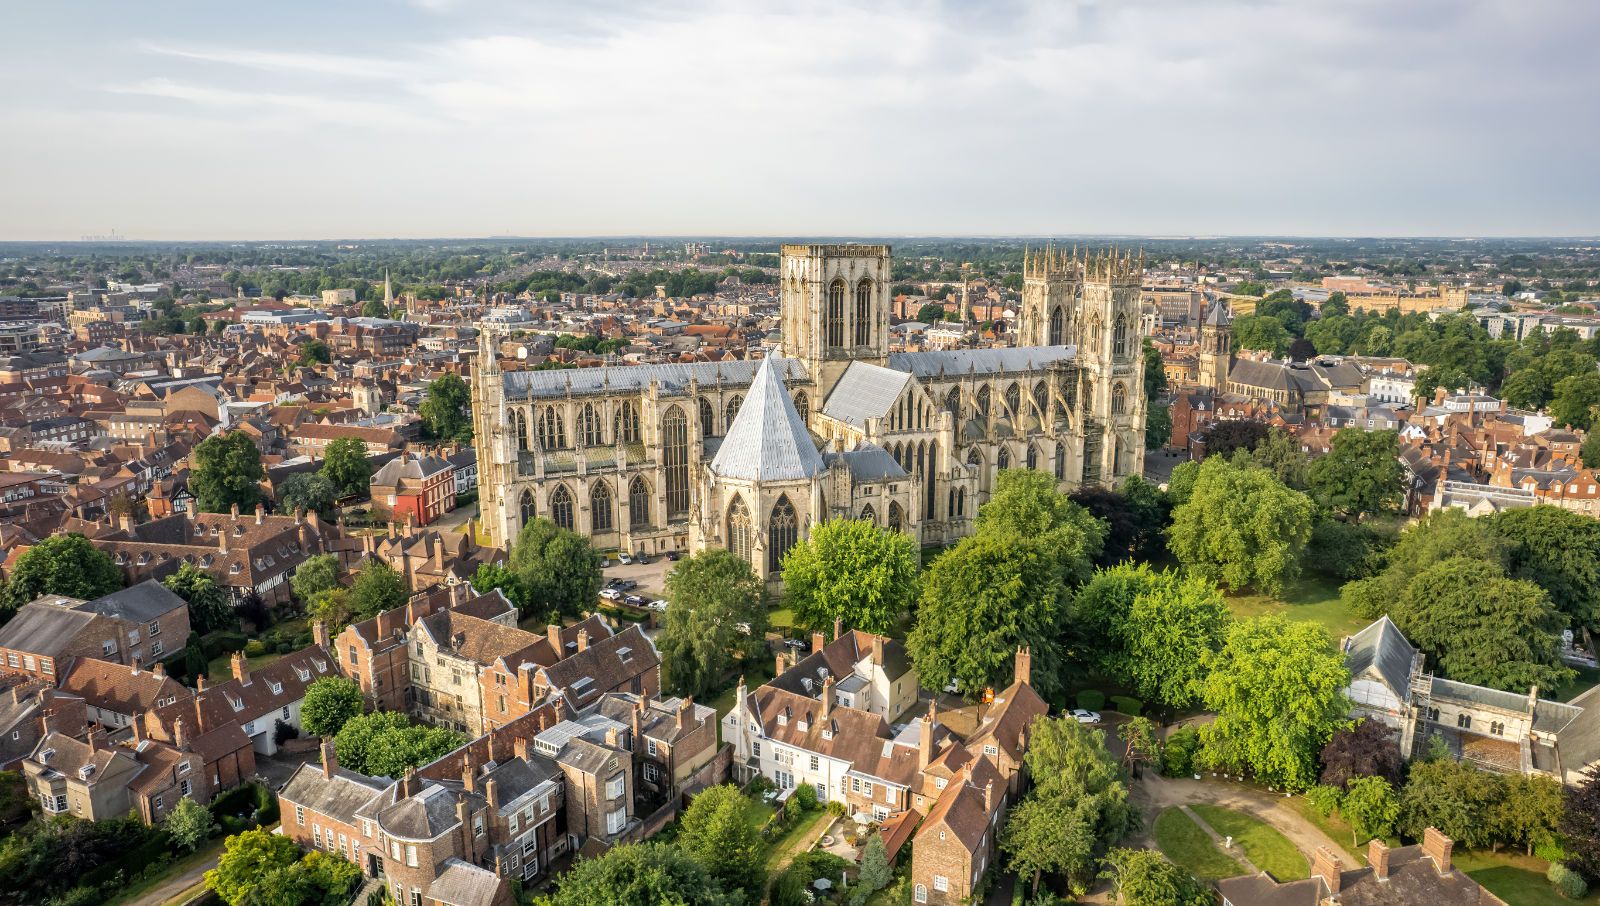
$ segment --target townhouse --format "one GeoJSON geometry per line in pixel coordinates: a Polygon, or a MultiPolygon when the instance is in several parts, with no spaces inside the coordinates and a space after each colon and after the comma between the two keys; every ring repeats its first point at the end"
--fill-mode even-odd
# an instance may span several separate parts
{"type": "Polygon", "coordinates": [[[214,791],[207,782],[198,756],[188,751],[182,741],[172,745],[137,737],[124,743],[112,743],[103,729],[95,728],[80,740],[62,732],[48,731],[21,764],[30,795],[39,801],[46,815],[69,814],[89,822],[123,817],[134,811],[148,824],[159,823],[182,797],[190,797],[202,804],[209,802],[214,791]]]}
{"type": "Polygon", "coordinates": [[[94,658],[122,665],[156,661],[181,649],[190,631],[187,603],[157,582],[147,581],[90,601],[58,596],[44,596],[22,607],[11,621],[0,629],[0,672],[25,673],[57,682],[70,658],[94,658]]]}
{"type": "Polygon", "coordinates": [[[192,697],[189,690],[166,674],[160,663],[149,669],[144,669],[136,658],[133,664],[124,665],[93,658],[80,658],[73,661],[60,678],[59,688],[63,691],[78,696],[84,701],[89,719],[112,731],[129,726],[137,715],[192,697]]]}

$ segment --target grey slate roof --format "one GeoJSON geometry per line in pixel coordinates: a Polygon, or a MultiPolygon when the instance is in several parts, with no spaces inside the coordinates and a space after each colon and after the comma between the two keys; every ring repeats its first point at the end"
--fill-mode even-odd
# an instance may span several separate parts
{"type": "MultiPolygon", "coordinates": [[[[336,769],[332,778],[325,777],[320,764],[304,763],[299,766],[279,794],[289,802],[354,825],[358,810],[376,800],[389,784],[387,780],[376,779],[347,769],[336,769]]],[[[285,814],[286,821],[292,817],[285,814]]]]}
{"type": "MultiPolygon", "coordinates": [[[[548,371],[506,372],[502,377],[506,399],[551,398],[564,397],[569,391],[574,394],[597,394],[615,391],[639,391],[648,388],[652,381],[657,381],[664,393],[679,393],[686,391],[692,379],[702,385],[741,387],[751,384],[759,362],[743,361],[616,366],[548,371]]],[[[803,379],[807,376],[801,362],[792,359],[782,361],[787,379],[803,379]]]]}
{"type": "Polygon", "coordinates": [[[908,474],[889,452],[877,445],[863,442],[854,449],[837,453],[826,454],[825,459],[831,461],[836,458],[843,461],[853,477],[859,481],[874,481],[886,478],[903,478],[908,474]]]}
{"type": "Polygon", "coordinates": [[[906,371],[918,377],[957,376],[967,374],[1021,373],[1037,370],[1055,361],[1070,360],[1076,357],[1076,346],[1058,346],[1018,347],[947,350],[897,353],[889,356],[889,368],[906,371]]]}
{"type": "MultiPolygon", "coordinates": [[[[95,614],[37,601],[20,609],[15,617],[0,630],[0,648],[13,649],[53,657],[73,640],[94,618],[95,614]]],[[[42,599],[51,602],[55,598],[42,599]]]]}
{"type": "Polygon", "coordinates": [[[449,906],[492,906],[502,882],[493,872],[470,864],[458,858],[452,857],[444,861],[445,868],[434,880],[427,890],[427,898],[449,906]]]}
{"type": "Polygon", "coordinates": [[[779,371],[785,367],[784,360],[769,357],[762,360],[748,394],[710,465],[711,472],[721,477],[751,480],[776,481],[809,479],[825,471],[825,464],[812,438],[781,381],[779,371]]]}
{"type": "Polygon", "coordinates": [[[75,610],[94,613],[134,622],[149,622],[165,614],[186,606],[183,599],[154,579],[148,579],[137,584],[76,606],[75,610]]]}
{"type": "Polygon", "coordinates": [[[1345,662],[1353,678],[1373,667],[1387,686],[1403,701],[1409,699],[1410,674],[1416,651],[1386,614],[1349,638],[1345,648],[1345,662]]]}
{"type": "Polygon", "coordinates": [[[849,366],[832,389],[822,410],[823,414],[863,429],[867,419],[883,417],[888,413],[911,378],[910,372],[885,368],[858,360],[849,366]]]}
{"type": "Polygon", "coordinates": [[[422,792],[401,800],[379,811],[377,820],[386,834],[408,840],[429,840],[460,824],[456,806],[461,793],[436,781],[424,781],[425,786],[422,792]]]}

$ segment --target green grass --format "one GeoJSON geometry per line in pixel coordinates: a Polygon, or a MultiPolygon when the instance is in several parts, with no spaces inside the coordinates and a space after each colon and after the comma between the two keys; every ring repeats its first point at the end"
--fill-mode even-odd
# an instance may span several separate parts
{"type": "Polygon", "coordinates": [[[1169,808],[1160,813],[1155,822],[1154,833],[1158,848],[1174,863],[1202,881],[1210,882],[1247,873],[1242,865],[1222,852],[1205,832],[1178,808],[1169,808]]]}
{"type": "Polygon", "coordinates": [[[1552,698],[1557,701],[1568,702],[1577,696],[1600,683],[1600,668],[1577,667],[1575,679],[1558,687],[1553,691],[1552,698]]]}
{"type": "MultiPolygon", "coordinates": [[[[1340,818],[1337,812],[1327,816],[1322,815],[1303,797],[1298,796],[1283,800],[1286,805],[1297,812],[1345,850],[1355,855],[1359,863],[1357,867],[1366,865],[1366,841],[1356,844],[1351,844],[1352,834],[1352,827],[1340,818]]],[[[1402,845],[1398,838],[1387,838],[1386,842],[1392,847],[1402,845]]]]}
{"type": "Polygon", "coordinates": [[[194,853],[188,854],[176,860],[160,875],[131,883],[126,886],[113,898],[105,901],[105,906],[131,902],[158,888],[172,879],[179,877],[191,870],[215,861],[224,848],[224,837],[218,836],[201,845],[194,853]]]}
{"type": "Polygon", "coordinates": [[[1236,617],[1243,618],[1274,614],[1282,614],[1293,620],[1314,622],[1324,627],[1334,643],[1362,628],[1370,622],[1354,614],[1340,599],[1338,586],[1327,580],[1316,577],[1302,577],[1288,587],[1282,596],[1272,596],[1256,594],[1229,596],[1226,601],[1236,617]]]}
{"type": "MultiPolygon", "coordinates": [[[[1479,851],[1453,853],[1452,862],[1510,906],[1553,906],[1574,902],[1561,897],[1544,877],[1548,866],[1543,860],[1510,851],[1495,853],[1479,851]]],[[[1578,903],[1600,903],[1600,892],[1593,892],[1578,903]]]]}
{"type": "MultiPolygon", "coordinates": [[[[775,666],[773,661],[760,661],[747,665],[743,674],[749,691],[753,691],[758,687],[773,678],[775,666]]],[[[737,688],[737,680],[733,680],[726,688],[707,703],[715,709],[719,720],[732,709],[737,688]]]]}
{"type": "Polygon", "coordinates": [[[808,813],[799,820],[794,822],[781,834],[772,840],[765,865],[769,879],[786,866],[792,857],[803,851],[810,844],[812,835],[816,832],[819,823],[831,819],[826,809],[820,808],[808,813]]]}
{"type": "Polygon", "coordinates": [[[1241,812],[1207,804],[1197,804],[1191,808],[1217,832],[1225,837],[1232,837],[1235,844],[1242,848],[1247,858],[1258,868],[1267,872],[1281,882],[1309,877],[1309,867],[1306,859],[1288,838],[1265,822],[1241,812]]]}
{"type": "MultiPolygon", "coordinates": [[[[213,685],[224,682],[233,678],[231,663],[232,653],[226,653],[208,662],[207,682],[213,685]]],[[[252,672],[283,657],[275,652],[255,657],[247,658],[247,667],[252,672]]]]}

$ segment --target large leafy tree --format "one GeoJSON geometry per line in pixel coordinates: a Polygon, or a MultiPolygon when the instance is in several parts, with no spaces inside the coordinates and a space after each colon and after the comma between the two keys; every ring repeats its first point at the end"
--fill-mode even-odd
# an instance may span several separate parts
{"type": "Polygon", "coordinates": [[[1276,357],[1283,356],[1294,338],[1279,319],[1270,315],[1248,315],[1235,318],[1232,324],[1233,346],[1235,350],[1258,350],[1265,351],[1276,357]]]}
{"type": "Polygon", "coordinates": [[[402,776],[406,769],[430,763],[465,744],[467,740],[462,734],[442,727],[412,725],[404,713],[381,711],[358,715],[347,720],[334,738],[335,752],[340,765],[365,774],[395,778],[402,776]]]}
{"type": "Polygon", "coordinates": [[[1214,422],[1206,431],[1206,457],[1230,457],[1239,450],[1252,451],[1267,438],[1271,431],[1270,427],[1263,422],[1246,419],[1230,419],[1214,422]]]}
{"type": "Polygon", "coordinates": [[[192,629],[203,634],[222,629],[237,628],[238,621],[227,592],[218,585],[210,574],[192,564],[183,562],[177,571],[163,580],[163,585],[185,600],[188,606],[192,629]]]}
{"type": "Polygon", "coordinates": [[[729,891],[742,891],[751,903],[759,901],[766,879],[766,848],[758,832],[748,819],[751,803],[735,786],[719,785],[698,793],[682,815],[676,845],[702,865],[711,877],[729,891]]]}
{"type": "Polygon", "coordinates": [[[220,898],[231,906],[239,906],[264,877],[276,869],[286,869],[300,859],[300,849],[290,838],[256,827],[230,837],[225,841],[223,854],[218,859],[217,867],[204,873],[207,885],[220,898]]]}
{"type": "Polygon", "coordinates": [[[378,560],[368,560],[357,573],[349,592],[349,622],[358,622],[375,616],[379,613],[403,605],[409,597],[409,591],[403,577],[385,562],[378,560]]]}
{"type": "Polygon", "coordinates": [[[1316,509],[1306,496],[1285,486],[1265,469],[1235,465],[1219,457],[1208,457],[1202,465],[1188,501],[1175,509],[1168,539],[1173,553],[1189,570],[1233,590],[1251,587],[1266,593],[1277,593],[1298,574],[1300,554],[1310,535],[1316,509]]]}
{"type": "Polygon", "coordinates": [[[926,576],[916,625],[908,637],[908,648],[923,686],[938,690],[954,679],[965,695],[974,696],[987,687],[1005,685],[1018,646],[1031,646],[1034,666],[1031,681],[1046,696],[1058,687],[1065,591],[1062,585],[1058,546],[1041,537],[982,531],[965,539],[935,561],[926,576]]]}
{"type": "Polygon", "coordinates": [[[1048,473],[1026,469],[1007,469],[998,473],[991,499],[980,508],[976,527],[979,534],[1039,539],[1052,550],[1061,567],[1063,581],[1071,586],[1086,581],[1103,549],[1106,535],[1106,526],[1085,509],[1057,490],[1055,481],[1048,473]]]}
{"type": "Polygon", "coordinates": [[[4,588],[4,608],[0,608],[0,616],[8,621],[18,608],[44,594],[59,595],[89,600],[116,591],[124,586],[123,575],[109,555],[97,548],[82,534],[73,532],[45,538],[19,555],[4,588]]]}
{"type": "Polygon", "coordinates": [[[1157,486],[1138,475],[1127,477],[1120,488],[1114,490],[1095,485],[1084,485],[1074,490],[1069,498],[1105,525],[1106,534],[1101,554],[1095,562],[1100,566],[1107,566],[1130,558],[1146,560],[1158,558],[1165,550],[1164,531],[1171,511],[1165,496],[1157,486]]]}
{"type": "Polygon", "coordinates": [[[364,707],[363,696],[359,686],[352,680],[342,677],[322,677],[307,687],[301,708],[302,725],[308,734],[316,736],[335,736],[349,720],[361,714],[364,707]]]}
{"type": "Polygon", "coordinates": [[[1412,642],[1428,654],[1437,669],[1454,680],[1512,691],[1525,691],[1532,685],[1552,689],[1571,677],[1572,671],[1560,661],[1558,636],[1568,621],[1552,604],[1547,594],[1535,583],[1507,578],[1495,564],[1456,556],[1429,567],[1411,581],[1390,616],[1412,642]]]}
{"type": "Polygon", "coordinates": [[[162,822],[164,828],[175,844],[184,849],[192,852],[209,837],[216,824],[209,810],[195,801],[192,797],[184,796],[177,803],[162,822]]]}
{"type": "Polygon", "coordinates": [[[235,431],[206,438],[192,451],[189,489],[195,494],[199,507],[205,512],[225,512],[235,505],[243,509],[254,507],[261,499],[260,483],[265,475],[259,451],[250,435],[235,431]]]}
{"type": "Polygon", "coordinates": [[[1253,449],[1250,454],[1252,460],[1273,474],[1288,487],[1303,491],[1308,489],[1311,473],[1311,464],[1307,455],[1293,436],[1281,429],[1273,428],[1253,449]]]}
{"type": "Polygon", "coordinates": [[[430,437],[437,439],[469,440],[472,432],[469,410],[470,394],[466,384],[460,376],[454,373],[446,373],[428,384],[423,402],[418,410],[424,427],[430,437]]]}
{"type": "Polygon", "coordinates": [[[325,516],[332,512],[339,493],[332,482],[322,473],[296,473],[285,479],[278,488],[277,497],[281,511],[294,512],[302,510],[325,516]]]}
{"type": "Polygon", "coordinates": [[[1215,667],[1205,682],[1204,704],[1218,714],[1215,721],[1201,729],[1206,758],[1219,766],[1248,771],[1265,782],[1303,790],[1316,782],[1316,758],[1336,730],[1346,725],[1350,704],[1344,693],[1350,677],[1341,657],[1320,626],[1273,615],[1234,623],[1215,667]]]}
{"type": "Polygon", "coordinates": [[[291,588],[294,594],[300,601],[308,603],[322,593],[336,587],[341,568],[336,554],[317,554],[308,558],[297,566],[291,578],[291,588]]]}
{"type": "Polygon", "coordinates": [[[1401,797],[1401,808],[1398,829],[1407,836],[1419,840],[1427,827],[1432,826],[1453,839],[1457,845],[1466,848],[1482,848],[1496,841],[1491,815],[1502,793],[1500,778],[1464,763],[1446,759],[1413,764],[1401,797]]]}
{"type": "Polygon", "coordinates": [[[1591,372],[1563,378],[1555,384],[1548,412],[1555,423],[1586,431],[1590,430],[1594,422],[1596,407],[1600,405],[1600,373],[1591,372]]]}
{"type": "Polygon", "coordinates": [[[1340,593],[1362,616],[1373,617],[1390,611],[1417,574],[1446,559],[1461,556],[1504,567],[1510,561],[1506,542],[1494,529],[1492,521],[1474,518],[1457,508],[1448,508],[1432,512],[1405,530],[1389,553],[1385,570],[1372,578],[1348,583],[1340,593]]]}
{"type": "Polygon", "coordinates": [[[581,860],[561,878],[557,891],[550,900],[550,906],[612,906],[623,903],[653,906],[741,906],[747,901],[742,892],[725,890],[695,859],[679,848],[658,842],[616,846],[598,858],[581,860]]]}
{"type": "Polygon", "coordinates": [[[1584,770],[1580,783],[1565,788],[1559,829],[1569,855],[1569,864],[1592,882],[1600,881],[1600,767],[1592,766],[1584,770]]]}
{"type": "Polygon", "coordinates": [[[782,566],[785,600],[800,624],[814,628],[830,626],[837,620],[865,632],[882,633],[890,631],[915,600],[919,589],[919,553],[912,536],[903,532],[889,532],[868,521],[839,518],[812,527],[810,538],[795,545],[784,555],[782,566]]]}
{"type": "Polygon", "coordinates": [[[1075,596],[1074,611],[1085,649],[1101,670],[1130,684],[1143,696],[1181,709],[1199,698],[1203,682],[1226,636],[1232,616],[1216,587],[1201,577],[1168,571],[1157,572],[1144,564],[1124,564],[1100,571],[1075,596]]]}
{"type": "Polygon", "coordinates": [[[1400,805],[1393,787],[1387,779],[1374,776],[1366,776],[1350,779],[1340,805],[1341,816],[1351,823],[1352,845],[1358,845],[1361,837],[1367,838],[1388,836],[1392,832],[1400,812],[1400,805]]]}
{"type": "Polygon", "coordinates": [[[1564,785],[1550,776],[1506,775],[1501,781],[1502,796],[1490,815],[1501,842],[1522,846],[1528,855],[1533,855],[1535,848],[1555,841],[1560,833],[1564,810],[1564,785]]]}
{"type": "Polygon", "coordinates": [[[1336,731],[1322,750],[1320,757],[1322,768],[1320,784],[1343,788],[1354,778],[1373,776],[1382,777],[1398,788],[1403,778],[1403,759],[1393,733],[1383,723],[1364,718],[1351,727],[1336,731]]]}
{"type": "Polygon", "coordinates": [[[712,547],[680,562],[665,580],[669,607],[656,645],[662,660],[662,679],[666,687],[680,694],[703,696],[720,686],[724,675],[733,667],[736,654],[748,659],[760,656],[764,648],[767,612],[764,583],[755,575],[748,562],[726,550],[712,547]],[[748,633],[738,628],[741,622],[748,627],[748,633]]]}
{"type": "Polygon", "coordinates": [[[585,537],[561,528],[549,519],[539,517],[525,524],[513,545],[510,557],[510,566],[527,595],[529,613],[548,615],[559,614],[574,615],[596,603],[601,581],[598,556],[585,537]]]}
{"type": "Polygon", "coordinates": [[[1398,457],[1398,441],[1396,431],[1365,431],[1358,428],[1344,428],[1335,434],[1328,454],[1317,459],[1310,467],[1308,484],[1311,495],[1317,502],[1344,517],[1355,519],[1397,511],[1404,498],[1404,473],[1398,457]]]}
{"type": "Polygon", "coordinates": [[[323,464],[319,473],[331,483],[340,495],[362,495],[369,492],[372,468],[367,456],[365,445],[357,438],[339,438],[326,445],[323,452],[323,464]]]}
{"type": "Polygon", "coordinates": [[[529,606],[527,595],[515,573],[505,563],[480,563],[471,580],[472,589],[481,596],[497,589],[522,612],[529,606]]]}
{"type": "Polygon", "coordinates": [[[1589,630],[1600,624],[1600,520],[1557,507],[1542,505],[1529,508],[1508,510],[1491,518],[1494,529],[1507,544],[1509,572],[1512,577],[1536,582],[1548,593],[1552,602],[1569,620],[1572,629],[1589,630]]]}
{"type": "Polygon", "coordinates": [[[1111,880],[1119,906],[1214,906],[1216,899],[1210,889],[1155,850],[1118,848],[1109,852],[1105,859],[1106,868],[1101,876],[1111,880]]]}

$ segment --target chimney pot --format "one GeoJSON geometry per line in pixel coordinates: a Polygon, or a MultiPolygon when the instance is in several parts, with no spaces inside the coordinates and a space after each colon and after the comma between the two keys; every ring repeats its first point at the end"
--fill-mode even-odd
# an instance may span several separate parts
{"type": "Polygon", "coordinates": [[[576,637],[577,646],[577,650],[581,652],[586,650],[589,644],[589,635],[587,629],[580,629],[576,637]]]}

